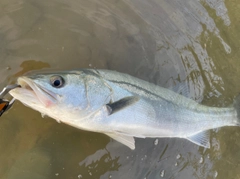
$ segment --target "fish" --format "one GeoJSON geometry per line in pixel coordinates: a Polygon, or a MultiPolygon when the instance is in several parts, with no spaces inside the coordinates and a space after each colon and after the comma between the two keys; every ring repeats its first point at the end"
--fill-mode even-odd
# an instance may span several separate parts
{"type": "Polygon", "coordinates": [[[80,69],[79,70],[52,72],[38,72],[19,77],[16,81],[21,87],[11,90],[10,94],[25,105],[33,109],[58,121],[82,130],[106,134],[110,137],[134,150],[135,148],[135,138],[184,138],[198,145],[206,148],[210,148],[210,137],[209,133],[210,129],[226,126],[240,126],[240,97],[236,97],[233,104],[229,107],[222,108],[205,106],[193,100],[171,90],[120,72],[101,69],[80,69]]]}

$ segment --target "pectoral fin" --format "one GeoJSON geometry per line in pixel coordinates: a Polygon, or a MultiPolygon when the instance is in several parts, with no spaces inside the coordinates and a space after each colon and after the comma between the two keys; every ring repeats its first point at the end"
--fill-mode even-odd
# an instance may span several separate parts
{"type": "Polygon", "coordinates": [[[133,96],[129,96],[131,97],[126,97],[117,101],[113,103],[106,104],[107,110],[108,108],[109,115],[110,115],[119,111],[135,103],[139,100],[139,97],[133,96]]]}
{"type": "Polygon", "coordinates": [[[131,149],[134,150],[135,148],[135,142],[134,137],[130,136],[123,135],[111,133],[104,133],[107,135],[117,141],[127,146],[131,149]]]}
{"type": "Polygon", "coordinates": [[[191,136],[188,136],[187,139],[194,143],[198,145],[206,148],[210,148],[210,140],[209,142],[210,135],[209,131],[202,131],[204,132],[200,132],[191,136]]]}

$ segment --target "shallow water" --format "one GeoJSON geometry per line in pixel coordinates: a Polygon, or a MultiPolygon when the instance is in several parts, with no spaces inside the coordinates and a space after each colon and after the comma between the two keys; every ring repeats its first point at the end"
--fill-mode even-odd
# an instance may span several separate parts
{"type": "MultiPolygon", "coordinates": [[[[240,44],[239,21],[240,4],[234,1],[209,0],[195,1],[186,0],[158,1],[151,0],[145,1],[128,0],[116,1],[51,0],[0,0],[0,88],[15,81],[17,77],[33,69],[52,68],[58,69],[103,68],[124,72],[168,88],[184,84],[189,88],[189,97],[201,103],[211,106],[227,106],[232,104],[234,98],[240,91],[239,77],[240,73],[239,48],[240,44]]],[[[211,130],[211,149],[205,149],[183,139],[136,139],[136,147],[134,151],[102,134],[83,131],[58,123],[46,116],[43,120],[40,114],[16,102],[12,109],[1,117],[0,122],[0,178],[7,179],[48,179],[57,178],[62,179],[87,178],[135,178],[139,179],[172,178],[184,179],[213,178],[240,178],[238,167],[240,160],[240,129],[236,127],[227,127],[211,130]]]]}

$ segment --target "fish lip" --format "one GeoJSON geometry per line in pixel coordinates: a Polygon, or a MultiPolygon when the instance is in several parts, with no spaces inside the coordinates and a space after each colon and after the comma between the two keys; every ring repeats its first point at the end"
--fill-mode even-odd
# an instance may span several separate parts
{"type": "Polygon", "coordinates": [[[18,79],[18,84],[23,88],[26,90],[33,92],[36,96],[40,102],[41,102],[46,106],[48,106],[50,102],[51,103],[57,101],[57,95],[46,89],[35,83],[34,81],[27,77],[21,77],[19,78],[18,79]]]}

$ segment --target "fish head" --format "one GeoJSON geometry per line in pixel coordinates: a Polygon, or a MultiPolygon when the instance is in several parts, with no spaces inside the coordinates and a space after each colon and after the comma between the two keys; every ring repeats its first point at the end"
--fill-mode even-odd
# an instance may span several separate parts
{"type": "Polygon", "coordinates": [[[108,92],[104,88],[101,80],[95,76],[87,74],[83,72],[67,72],[63,73],[58,73],[36,74],[24,76],[18,78],[18,84],[22,87],[11,90],[10,93],[14,98],[20,101],[24,104],[32,108],[57,120],[78,119],[83,118],[101,108],[102,105],[108,101],[109,96],[108,92]]]}

